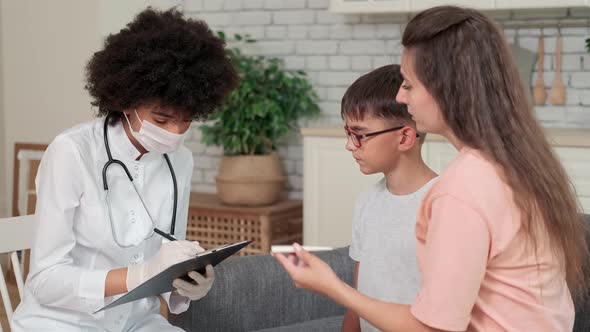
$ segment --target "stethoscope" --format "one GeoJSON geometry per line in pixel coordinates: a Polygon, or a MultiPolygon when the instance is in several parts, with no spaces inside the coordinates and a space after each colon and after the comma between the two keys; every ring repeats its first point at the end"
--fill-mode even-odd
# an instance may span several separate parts
{"type": "Polygon", "coordinates": [[[125,245],[120,243],[115,233],[114,228],[110,201],[108,193],[107,172],[110,165],[117,164],[124,170],[145,210],[152,224],[152,228],[143,240],[146,240],[153,236],[154,232],[171,241],[176,240],[174,237],[177,206],[177,196],[178,194],[176,177],[171,163],[167,154],[163,154],[171,174],[173,185],[173,200],[174,198],[170,235],[160,230],[156,227],[153,219],[146,205],[136,187],[130,172],[126,166],[122,161],[113,158],[110,150],[108,138],[108,125],[111,114],[109,113],[106,117],[104,123],[104,142],[108,160],[105,164],[102,171],[103,189],[104,189],[111,227],[111,231],[116,244],[123,248],[129,248],[137,245],[140,243],[125,245]]]}

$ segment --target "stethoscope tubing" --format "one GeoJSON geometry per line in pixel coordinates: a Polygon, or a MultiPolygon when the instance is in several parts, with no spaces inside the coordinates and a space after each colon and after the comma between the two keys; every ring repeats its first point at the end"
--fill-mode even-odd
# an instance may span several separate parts
{"type": "MultiPolygon", "coordinates": [[[[177,186],[177,182],[174,170],[167,154],[163,154],[163,155],[171,174],[173,185],[173,208],[170,235],[156,228],[155,223],[146,205],[136,187],[131,174],[125,164],[121,161],[112,157],[112,155],[108,139],[108,125],[111,114],[108,114],[105,119],[104,124],[104,129],[103,131],[105,148],[108,159],[103,168],[102,173],[103,188],[106,194],[109,211],[109,216],[111,223],[111,227],[113,231],[113,236],[116,243],[120,246],[126,248],[131,247],[134,245],[129,246],[121,245],[115,236],[112,224],[112,215],[110,207],[110,202],[108,196],[108,192],[107,171],[110,166],[114,164],[119,165],[125,172],[150,219],[153,227],[153,231],[161,235],[169,240],[174,240],[177,206],[178,193],[177,186]]],[[[152,233],[150,237],[154,234],[152,233]]]]}

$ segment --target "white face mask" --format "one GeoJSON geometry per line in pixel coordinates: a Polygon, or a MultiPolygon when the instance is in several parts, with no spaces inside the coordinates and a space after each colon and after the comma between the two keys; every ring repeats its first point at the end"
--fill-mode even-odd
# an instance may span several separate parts
{"type": "Polygon", "coordinates": [[[145,149],[151,152],[156,152],[162,154],[173,152],[182,144],[186,133],[182,134],[178,134],[170,132],[148,121],[141,120],[135,110],[135,115],[142,125],[138,132],[134,131],[125,112],[124,114],[125,118],[128,122],[131,134],[145,149]]]}

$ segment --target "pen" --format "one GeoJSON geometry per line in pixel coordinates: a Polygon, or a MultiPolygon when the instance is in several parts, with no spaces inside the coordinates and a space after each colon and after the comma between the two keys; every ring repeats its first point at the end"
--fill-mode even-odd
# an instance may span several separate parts
{"type": "Polygon", "coordinates": [[[173,236],[166,233],[156,228],[154,228],[154,232],[169,240],[170,241],[176,241],[177,239],[173,237],[173,236]]]}

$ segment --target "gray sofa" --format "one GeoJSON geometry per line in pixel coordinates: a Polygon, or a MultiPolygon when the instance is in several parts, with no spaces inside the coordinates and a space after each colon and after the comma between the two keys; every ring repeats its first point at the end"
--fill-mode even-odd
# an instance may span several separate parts
{"type": "MultiPolygon", "coordinates": [[[[209,294],[203,299],[193,302],[187,312],[179,315],[170,315],[169,320],[175,325],[187,331],[225,332],[238,331],[258,331],[269,329],[266,331],[340,331],[342,319],[345,310],[327,298],[295,287],[288,275],[273,257],[269,255],[232,257],[216,267],[216,280],[209,294]]],[[[348,247],[335,250],[315,253],[329,264],[340,278],[351,284],[353,279],[354,263],[348,255],[348,247]]]]}
{"type": "MultiPolygon", "coordinates": [[[[304,331],[308,332],[321,331],[340,331],[342,319],[345,310],[327,298],[296,288],[286,273],[270,255],[259,256],[231,257],[216,268],[216,280],[209,294],[201,300],[193,302],[188,311],[180,315],[171,315],[169,319],[175,325],[187,331],[222,332],[241,331],[270,331],[287,332],[304,331]]],[[[351,284],[353,278],[354,262],[348,257],[348,248],[316,253],[332,267],[340,278],[351,284]]],[[[574,332],[590,332],[590,299],[584,303],[578,303],[574,332]]],[[[585,218],[590,225],[590,214],[585,218]]]]}
{"type": "MultiPolygon", "coordinates": [[[[573,332],[586,332],[590,331],[590,296],[582,302],[576,304],[576,310],[575,323],[574,327],[573,332]]],[[[583,216],[590,229],[590,213],[583,216]]],[[[588,262],[587,268],[590,269],[590,262],[588,262]]],[[[590,235],[588,241],[590,244],[590,235]]],[[[587,281],[590,282],[590,280],[587,281]]]]}

